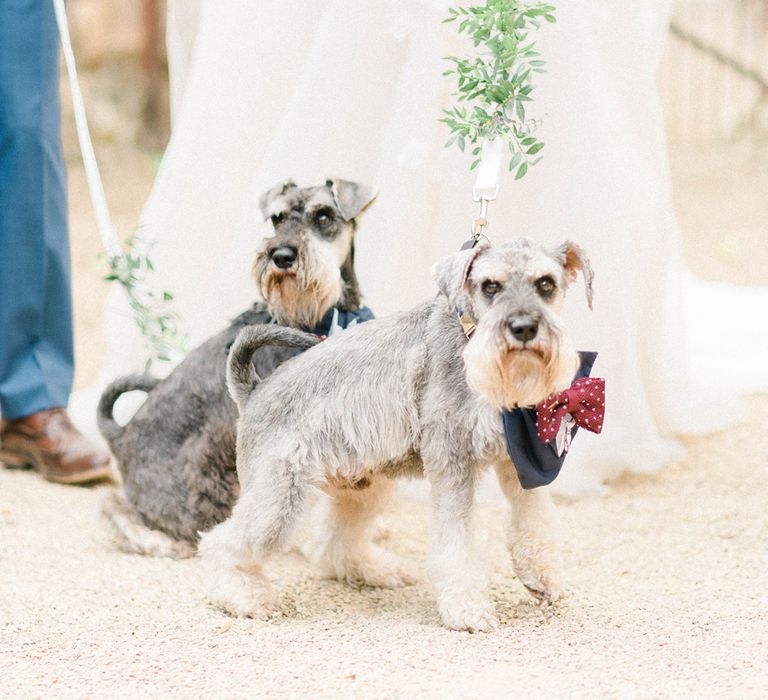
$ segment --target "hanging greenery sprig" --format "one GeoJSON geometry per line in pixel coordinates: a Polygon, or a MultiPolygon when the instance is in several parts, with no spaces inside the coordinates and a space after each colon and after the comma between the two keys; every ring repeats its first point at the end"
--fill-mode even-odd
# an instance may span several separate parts
{"type": "Polygon", "coordinates": [[[180,318],[172,308],[173,296],[168,290],[155,291],[146,286],[147,279],[154,269],[150,256],[151,246],[134,235],[128,242],[122,254],[104,256],[109,267],[109,273],[105,276],[105,280],[118,282],[125,290],[132,315],[143,337],[148,356],[145,366],[148,371],[154,360],[168,362],[172,360],[174,355],[184,351],[184,336],[179,332],[180,318]]]}
{"type": "Polygon", "coordinates": [[[448,125],[451,135],[445,146],[456,144],[463,152],[468,144],[472,146],[472,154],[476,157],[471,166],[472,170],[480,163],[481,141],[501,138],[507,143],[510,152],[509,171],[516,170],[515,179],[521,179],[541,158],[538,154],[545,144],[534,136],[540,121],[526,116],[526,103],[532,101],[533,74],[544,72],[545,62],[535,48],[535,36],[542,18],[548,22],[555,22],[554,5],[516,0],[486,0],[485,5],[451,8],[445,22],[459,21],[458,32],[471,37],[475,47],[482,47],[480,53],[462,58],[451,56],[446,58],[455,65],[443,74],[457,77],[456,95],[460,104],[444,111],[446,116],[440,120],[448,125]]]}

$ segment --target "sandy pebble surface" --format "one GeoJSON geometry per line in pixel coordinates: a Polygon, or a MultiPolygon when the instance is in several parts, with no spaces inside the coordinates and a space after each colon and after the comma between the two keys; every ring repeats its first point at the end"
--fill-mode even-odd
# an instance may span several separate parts
{"type": "MultiPolygon", "coordinates": [[[[503,625],[495,634],[468,635],[441,628],[423,564],[429,537],[429,512],[427,503],[399,501],[386,517],[391,534],[384,543],[411,561],[420,578],[415,586],[395,591],[355,590],[339,583],[315,580],[308,565],[297,556],[282,556],[268,568],[281,593],[281,616],[269,622],[230,619],[206,606],[196,561],[152,560],[113,551],[97,518],[107,487],[88,489],[50,485],[31,473],[0,471],[0,698],[493,698],[507,697],[630,698],[768,698],[768,395],[751,398],[748,424],[708,437],[686,440],[687,458],[658,475],[625,477],[604,497],[560,502],[568,598],[555,609],[538,606],[514,577],[502,542],[503,508],[483,504],[478,513],[478,528],[495,568],[492,593],[503,625]]],[[[696,154],[692,164],[679,154],[672,159],[676,205],[683,224],[687,260],[692,269],[709,280],[767,284],[765,233],[768,153],[750,148],[742,153],[729,148],[723,169],[723,153],[696,154]]],[[[106,288],[97,259],[98,241],[65,99],[65,144],[69,169],[78,371],[77,387],[87,386],[94,378],[102,358],[101,306],[106,288]]],[[[121,106],[111,132],[96,145],[115,224],[122,235],[132,232],[151,186],[152,163],[120,130],[131,126],[121,106]]],[[[90,113],[99,136],[99,111],[90,113]]],[[[96,99],[86,80],[90,107],[96,99]]]]}
{"type": "Polygon", "coordinates": [[[130,698],[137,697],[489,698],[541,694],[547,697],[765,697],[768,693],[768,529],[766,525],[768,396],[751,398],[750,424],[712,436],[688,440],[689,457],[656,476],[622,478],[607,497],[560,502],[568,598],[554,609],[539,606],[512,575],[502,540],[503,508],[483,504],[478,511],[478,527],[495,568],[492,594],[503,625],[496,633],[471,635],[441,628],[423,565],[429,537],[429,505],[399,500],[388,513],[386,545],[411,560],[420,580],[414,587],[392,591],[352,588],[336,582],[317,580],[299,555],[282,555],[267,570],[277,583],[282,602],[280,616],[269,622],[231,619],[206,606],[196,561],[149,560],[112,551],[97,518],[107,487],[84,489],[47,484],[32,473],[0,471],[0,698],[58,697],[130,698]]]}

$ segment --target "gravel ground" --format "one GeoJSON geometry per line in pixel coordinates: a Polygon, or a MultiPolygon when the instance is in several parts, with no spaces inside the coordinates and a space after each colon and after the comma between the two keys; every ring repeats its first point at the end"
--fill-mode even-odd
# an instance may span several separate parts
{"type": "Polygon", "coordinates": [[[375,697],[493,697],[542,694],[553,697],[765,697],[768,693],[768,624],[765,617],[768,586],[768,531],[765,511],[768,396],[752,398],[749,424],[724,433],[690,440],[687,460],[653,477],[627,477],[615,484],[609,497],[560,502],[568,596],[555,609],[537,605],[511,573],[501,535],[504,512],[500,506],[481,505],[478,526],[494,564],[493,595],[503,626],[496,633],[471,635],[441,628],[423,565],[429,534],[428,505],[400,500],[387,515],[387,545],[413,562],[420,575],[416,586],[394,591],[353,589],[341,583],[317,580],[299,555],[282,555],[268,569],[281,594],[281,615],[270,622],[231,619],[206,606],[196,561],[153,560],[113,551],[98,522],[98,509],[108,487],[85,489],[47,484],[32,473],[0,471],[0,697],[375,697]]]}
{"type": "MultiPolygon", "coordinates": [[[[501,536],[504,511],[496,505],[481,505],[478,526],[495,567],[492,592],[503,624],[499,632],[472,636],[441,628],[423,564],[429,537],[429,507],[423,502],[399,501],[387,515],[387,545],[412,561],[420,575],[417,585],[397,591],[355,590],[338,583],[315,580],[306,562],[296,555],[281,556],[268,568],[282,595],[281,615],[269,623],[228,618],[206,606],[196,562],[153,560],[114,552],[100,526],[98,512],[108,487],[88,489],[50,485],[31,473],[0,471],[0,698],[311,697],[389,698],[414,697],[676,697],[758,698],[768,696],[768,527],[766,523],[768,394],[750,398],[750,422],[733,430],[687,441],[687,459],[652,477],[624,477],[602,498],[560,501],[568,596],[556,609],[538,606],[511,573],[501,536]]],[[[688,263],[699,275],[722,281],[767,284],[765,234],[768,154],[763,150],[729,151],[729,169],[710,166],[724,154],[672,154],[677,207],[683,222],[688,263]]],[[[77,387],[92,382],[103,354],[100,319],[105,286],[95,259],[98,241],[72,136],[71,119],[65,112],[65,143],[69,164],[76,323],[77,387]]],[[[129,145],[124,108],[93,113],[106,190],[118,231],[130,233],[151,186],[152,160],[129,145]]]]}

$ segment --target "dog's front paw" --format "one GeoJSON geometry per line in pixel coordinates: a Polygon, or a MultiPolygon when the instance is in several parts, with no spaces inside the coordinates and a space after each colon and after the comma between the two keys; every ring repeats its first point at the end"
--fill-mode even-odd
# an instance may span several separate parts
{"type": "Polygon", "coordinates": [[[452,605],[440,604],[440,610],[442,619],[446,627],[453,630],[472,632],[489,632],[498,628],[499,624],[493,605],[488,601],[478,601],[452,605]]]}
{"type": "Polygon", "coordinates": [[[264,620],[268,619],[274,615],[278,608],[277,600],[269,596],[252,595],[250,596],[244,596],[212,599],[215,606],[224,612],[232,616],[264,620]]]}
{"type": "Polygon", "coordinates": [[[518,578],[528,591],[537,598],[549,603],[554,603],[563,597],[564,591],[559,575],[553,570],[546,570],[536,572],[529,570],[517,571],[518,578]]]}
{"type": "Polygon", "coordinates": [[[515,538],[510,538],[509,549],[514,570],[521,583],[535,596],[552,604],[563,596],[563,587],[559,570],[559,558],[556,546],[553,542],[540,540],[528,535],[519,535],[515,538]]]}
{"type": "Polygon", "coordinates": [[[230,578],[219,580],[209,593],[209,598],[212,604],[224,612],[232,616],[257,619],[266,619],[272,616],[278,609],[278,603],[276,598],[266,582],[257,581],[241,576],[234,576],[230,578]]]}

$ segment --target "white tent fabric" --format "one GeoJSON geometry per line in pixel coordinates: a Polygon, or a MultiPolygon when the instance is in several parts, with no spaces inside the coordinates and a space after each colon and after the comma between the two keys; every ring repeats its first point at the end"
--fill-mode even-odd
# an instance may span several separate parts
{"type": "MultiPolygon", "coordinates": [[[[429,266],[462,244],[474,214],[468,158],[444,146],[448,130],[436,120],[452,101],[442,56],[471,49],[443,20],[449,2],[410,0],[263,0],[170,0],[168,25],[174,123],[172,138],[140,224],[143,238],[156,241],[155,262],[163,287],[173,290],[194,346],[251,303],[256,294],[248,270],[264,224],[256,206],[259,193],[288,176],[302,184],[316,184],[332,176],[377,184],[381,195],[361,223],[357,241],[359,277],[368,303],[380,315],[405,308],[435,293],[429,266]]],[[[707,357],[687,341],[697,337],[686,325],[698,321],[694,331],[707,333],[700,319],[700,284],[684,275],[678,227],[673,214],[661,112],[655,78],[669,19],[670,0],[618,4],[595,0],[560,0],[556,25],[545,25],[539,44],[549,66],[534,92],[533,112],[543,117],[544,158],[521,182],[504,173],[498,200],[489,207],[491,240],[500,241],[521,235],[554,243],[573,238],[587,250],[596,272],[594,313],[588,312],[579,286],[572,289],[566,310],[580,348],[600,351],[595,373],[607,379],[607,418],[602,436],[580,434],[557,485],[568,492],[588,491],[625,469],[651,473],[683,454],[674,434],[713,430],[739,419],[737,403],[702,401],[706,373],[725,351],[716,337],[706,339],[707,357]]],[[[141,364],[141,341],[111,300],[106,319],[110,349],[100,384],[141,364]]],[[[768,386],[765,369],[760,376],[751,371],[740,389],[768,386]]],[[[715,294],[713,303],[729,306],[730,289],[715,294]]],[[[752,290],[753,304],[765,304],[768,294],[752,290]]],[[[90,391],[79,405],[92,403],[96,394],[90,391]]],[[[756,337],[767,348],[765,328],[756,337]]]]}

